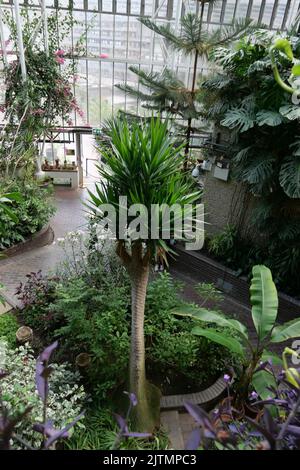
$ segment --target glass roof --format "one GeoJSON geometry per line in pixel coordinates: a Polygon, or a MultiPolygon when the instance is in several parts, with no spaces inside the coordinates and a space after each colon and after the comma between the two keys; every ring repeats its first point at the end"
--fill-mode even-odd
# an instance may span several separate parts
{"type": "MultiPolygon", "coordinates": [[[[138,17],[149,16],[160,22],[167,22],[178,28],[180,17],[183,13],[199,11],[198,1],[177,0],[73,0],[73,15],[82,22],[81,26],[76,26],[67,41],[72,45],[84,32],[86,45],[86,56],[79,60],[78,74],[79,78],[74,86],[76,98],[85,115],[86,122],[93,126],[97,126],[104,119],[119,109],[135,112],[139,111],[139,104],[136,99],[128,96],[113,85],[123,82],[136,86],[137,78],[129,69],[129,65],[136,65],[147,70],[159,71],[166,66],[172,68],[185,83],[189,83],[191,75],[191,58],[169,51],[163,40],[140,23],[138,17]]],[[[205,4],[204,21],[209,28],[222,24],[230,24],[234,18],[250,17],[271,29],[286,29],[298,11],[300,0],[222,0],[213,5],[205,4]]],[[[70,6],[68,0],[45,0],[49,13],[58,7],[66,11],[70,6]]],[[[39,0],[28,0],[19,4],[30,9],[40,8],[39,0]]],[[[13,0],[2,0],[3,7],[12,9],[13,0]]],[[[74,116],[75,125],[84,124],[79,116],[74,116]]],[[[203,62],[200,67],[205,68],[203,62]]]]}

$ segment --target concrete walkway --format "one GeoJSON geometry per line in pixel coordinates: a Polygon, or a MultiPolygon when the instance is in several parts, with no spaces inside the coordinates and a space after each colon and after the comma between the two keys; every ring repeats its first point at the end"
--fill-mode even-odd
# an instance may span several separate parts
{"type": "Polygon", "coordinates": [[[86,230],[86,209],[82,203],[87,199],[88,194],[86,189],[71,190],[68,188],[55,188],[55,204],[57,208],[56,213],[50,222],[52,228],[55,236],[53,244],[37,248],[27,252],[15,256],[0,260],[0,281],[5,287],[2,291],[7,300],[14,305],[18,302],[14,294],[18,284],[26,279],[26,274],[30,272],[35,272],[41,269],[45,273],[55,268],[56,264],[61,260],[62,254],[62,250],[55,241],[57,238],[64,237],[67,233],[79,229],[86,230]]]}

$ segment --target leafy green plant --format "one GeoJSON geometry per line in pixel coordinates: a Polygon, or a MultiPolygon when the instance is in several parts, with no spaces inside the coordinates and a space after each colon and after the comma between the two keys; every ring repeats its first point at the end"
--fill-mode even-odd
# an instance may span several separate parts
{"type": "Polygon", "coordinates": [[[0,206],[0,249],[4,249],[25,240],[25,239],[39,230],[47,223],[54,212],[54,207],[50,201],[51,189],[47,190],[41,189],[34,180],[30,180],[24,181],[20,179],[11,181],[3,180],[0,181],[0,192],[4,193],[9,190],[11,195],[10,199],[5,197],[11,201],[9,208],[5,205],[0,206]]]}
{"type": "MultiPolygon", "coordinates": [[[[165,273],[160,275],[149,284],[146,301],[145,316],[145,334],[147,366],[153,377],[158,375],[163,379],[166,390],[168,389],[168,384],[174,387],[179,381],[184,381],[187,391],[192,387],[193,391],[201,389],[210,384],[231,364],[238,364],[237,356],[219,345],[214,344],[205,338],[196,337],[191,334],[191,322],[189,318],[176,318],[171,311],[180,304],[185,306],[189,305],[180,298],[181,284],[174,281],[169,274],[165,273]],[[204,354],[207,361],[201,360],[204,354]]],[[[197,290],[202,297],[202,302],[207,302],[208,298],[216,302],[221,300],[217,291],[211,284],[201,284],[197,290]]],[[[207,325],[208,330],[211,325],[207,325]]]]}
{"type": "Polygon", "coordinates": [[[249,397],[249,387],[251,382],[263,400],[269,394],[267,386],[274,383],[274,376],[273,378],[263,370],[257,371],[257,364],[263,359],[270,358],[279,364],[281,360],[266,349],[273,343],[280,343],[300,335],[300,320],[297,319],[276,327],[276,321],[278,309],[278,300],[276,288],[272,278],[270,270],[264,266],[254,266],[252,279],[250,289],[250,298],[252,306],[252,319],[257,334],[257,338],[254,345],[250,340],[248,330],[243,324],[236,320],[226,318],[226,317],[218,312],[194,307],[181,307],[173,311],[176,314],[187,316],[205,323],[213,323],[219,326],[228,326],[234,329],[238,333],[238,337],[234,338],[228,335],[213,329],[206,329],[201,326],[196,326],[192,329],[192,333],[196,335],[203,336],[219,344],[221,344],[235,353],[240,355],[244,362],[243,372],[237,385],[237,402],[241,405],[249,397]]]}
{"type": "Polygon", "coordinates": [[[128,287],[118,286],[108,283],[100,288],[90,287],[80,279],[75,279],[66,285],[59,285],[56,292],[56,303],[51,305],[49,310],[53,312],[52,321],[56,338],[61,338],[62,348],[74,360],[79,353],[85,352],[91,356],[91,364],[88,368],[87,375],[92,386],[95,398],[102,399],[106,397],[108,392],[123,383],[127,370],[129,353],[128,314],[128,307],[130,300],[128,287]]]}
{"type": "MultiPolygon", "coordinates": [[[[26,345],[14,350],[8,348],[5,342],[1,342],[0,367],[1,371],[6,373],[1,378],[1,413],[4,407],[9,416],[14,417],[21,415],[22,419],[16,424],[14,431],[22,440],[12,438],[11,448],[17,449],[24,448],[23,442],[34,448],[40,448],[45,437],[40,431],[33,429],[34,425],[43,424],[45,420],[44,411],[44,403],[36,392],[36,360],[30,347],[26,345]],[[29,412],[24,414],[25,409],[29,412]]],[[[59,428],[71,423],[80,412],[86,399],[86,395],[82,387],[78,383],[80,377],[78,373],[72,371],[68,365],[52,363],[51,368],[51,386],[48,391],[47,408],[47,420],[52,421],[52,426],[59,428]]],[[[45,382],[45,377],[39,380],[45,382]]]]}
{"type": "MultiPolygon", "coordinates": [[[[69,450],[109,450],[113,449],[118,431],[118,428],[111,409],[102,409],[102,410],[91,408],[87,412],[83,422],[85,429],[76,428],[71,438],[65,443],[65,447],[69,450]]],[[[163,450],[168,449],[168,439],[163,430],[159,430],[149,439],[138,439],[131,437],[123,438],[120,443],[119,450],[163,450]]]]}
{"type": "MultiPolygon", "coordinates": [[[[236,235],[225,228],[225,241],[222,235],[212,242],[211,249],[230,266],[249,274],[253,264],[263,264],[269,267],[279,288],[295,295],[299,293],[300,286],[297,271],[300,262],[299,183],[299,106],[292,103],[291,96],[278,86],[273,74],[273,65],[269,51],[274,44],[275,34],[260,29],[238,41],[233,47],[226,48],[222,47],[214,51],[210,58],[223,68],[201,83],[201,92],[198,96],[202,108],[201,115],[216,125],[217,131],[221,133],[225,130],[227,144],[224,149],[224,155],[230,159],[231,177],[248,188],[253,197],[253,207],[248,231],[259,235],[259,244],[252,241],[251,235],[244,236],[239,228],[236,235]],[[227,242],[231,243],[232,250],[228,247],[227,242]]],[[[291,73],[291,61],[284,51],[277,49],[272,50],[282,79],[287,84],[291,73]]],[[[299,38],[289,36],[278,40],[290,42],[293,55],[297,56],[299,46],[299,38]]],[[[238,228],[243,222],[242,218],[236,222],[238,228]]]]}
{"type": "Polygon", "coordinates": [[[19,327],[18,321],[17,320],[14,314],[10,313],[7,313],[0,315],[0,341],[6,341],[8,345],[8,347],[13,348],[16,346],[16,332],[19,327]]]}
{"type": "MultiPolygon", "coordinates": [[[[83,35],[79,37],[78,41],[67,50],[63,49],[63,45],[73,27],[77,26],[81,23],[74,18],[71,7],[63,12],[57,8],[47,15],[48,43],[44,44],[44,33],[43,24],[37,11],[33,11],[31,15],[26,7],[21,10],[22,20],[22,30],[26,67],[26,79],[22,76],[21,69],[17,61],[10,61],[7,65],[2,54],[5,89],[5,99],[2,107],[5,123],[1,136],[1,162],[0,169],[6,176],[15,177],[19,167],[31,174],[34,172],[36,159],[39,151],[38,142],[44,139],[47,131],[51,126],[59,125],[62,118],[68,125],[72,124],[71,117],[75,111],[83,118],[83,113],[80,109],[72,90],[75,80],[77,61],[78,56],[83,52],[83,35]],[[66,64],[66,58],[71,59],[66,64]]],[[[18,39],[15,19],[8,12],[4,12],[3,19],[10,32],[10,42],[15,51],[18,47],[18,39]]],[[[39,167],[41,163],[38,157],[39,167]]]]}
{"type": "Polygon", "coordinates": [[[210,283],[200,283],[194,287],[196,291],[202,298],[203,299],[201,304],[200,307],[202,307],[208,302],[213,302],[216,304],[218,304],[224,300],[224,298],[222,292],[217,289],[214,284],[210,283]]]}
{"type": "MultiPolygon", "coordinates": [[[[60,339],[59,353],[73,363],[81,352],[88,354],[91,360],[89,366],[82,371],[86,384],[96,402],[106,403],[111,395],[121,384],[125,387],[128,366],[130,321],[130,287],[126,274],[119,261],[111,251],[99,252],[91,247],[90,255],[97,255],[96,259],[88,254],[89,263],[82,265],[81,261],[74,271],[63,267],[63,277],[47,277],[38,272],[30,274],[25,285],[20,288],[18,297],[24,306],[19,315],[24,323],[33,328],[37,337],[46,345],[55,336],[60,339]],[[99,261],[105,256],[105,265],[99,261]],[[80,278],[75,274],[80,268],[80,278]]],[[[229,365],[238,363],[238,357],[221,346],[212,343],[205,338],[196,337],[191,334],[191,319],[177,319],[170,312],[181,302],[180,297],[181,284],[173,280],[169,274],[161,273],[149,283],[145,309],[145,337],[147,370],[153,380],[158,384],[163,383],[165,390],[175,386],[179,378],[195,390],[200,389],[213,382],[229,365]],[[208,361],[200,359],[204,353],[208,361]]],[[[204,301],[210,300],[219,301],[219,295],[212,286],[201,284],[200,289],[204,301]]]]}

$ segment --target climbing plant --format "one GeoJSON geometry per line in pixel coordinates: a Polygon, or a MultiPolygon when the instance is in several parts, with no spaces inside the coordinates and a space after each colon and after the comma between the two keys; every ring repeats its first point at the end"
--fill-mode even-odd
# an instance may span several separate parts
{"type": "MultiPolygon", "coordinates": [[[[72,29],[79,22],[73,18],[72,9],[63,14],[57,8],[47,18],[49,41],[49,46],[47,52],[43,39],[43,27],[38,10],[30,14],[28,8],[24,8],[21,12],[23,23],[22,28],[27,76],[23,81],[19,60],[11,60],[6,64],[2,55],[5,92],[4,101],[1,105],[1,110],[5,124],[0,136],[1,147],[0,154],[0,171],[7,176],[14,176],[18,168],[23,167],[31,169],[38,152],[37,143],[42,140],[49,128],[58,125],[63,121],[67,124],[72,125],[72,116],[75,112],[83,116],[73,93],[73,86],[76,79],[76,73],[77,61],[73,58],[79,56],[84,51],[82,35],[74,47],[64,50],[62,45],[72,29]]],[[[17,57],[17,33],[15,21],[8,11],[4,16],[4,20],[10,31],[10,37],[7,43],[8,56],[17,57]]]]}

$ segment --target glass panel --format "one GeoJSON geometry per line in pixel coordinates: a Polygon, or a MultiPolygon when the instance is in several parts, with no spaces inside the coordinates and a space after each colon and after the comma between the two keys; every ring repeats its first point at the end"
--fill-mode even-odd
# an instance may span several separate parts
{"type": "Polygon", "coordinates": [[[88,9],[91,10],[97,10],[98,12],[99,5],[98,0],[88,0],[88,9]]]}
{"type": "Polygon", "coordinates": [[[80,60],[78,66],[78,78],[75,85],[75,92],[76,100],[80,110],[79,112],[76,112],[76,125],[85,125],[87,118],[87,78],[86,80],[87,74],[87,65],[85,60],[80,60]],[[81,112],[84,114],[81,116],[81,112]]]}
{"type": "Polygon", "coordinates": [[[105,12],[112,12],[112,0],[102,0],[102,10],[105,12]]]}
{"type": "Polygon", "coordinates": [[[117,13],[127,13],[127,0],[117,0],[117,5],[116,9],[117,13]]]}
{"type": "Polygon", "coordinates": [[[103,54],[107,54],[111,59],[113,56],[113,45],[114,41],[113,32],[113,25],[114,23],[113,16],[108,14],[102,14],[101,17],[101,46],[100,53],[103,54]]]}
{"type": "Polygon", "coordinates": [[[140,15],[141,7],[141,0],[131,0],[131,9],[130,7],[131,14],[138,15],[140,15]]]}
{"type": "Polygon", "coordinates": [[[101,99],[99,91],[100,66],[99,61],[89,61],[88,64],[88,117],[87,122],[92,126],[99,126],[101,120],[100,113],[101,99]]]}

